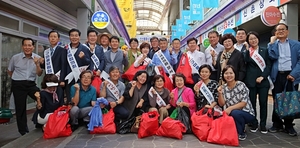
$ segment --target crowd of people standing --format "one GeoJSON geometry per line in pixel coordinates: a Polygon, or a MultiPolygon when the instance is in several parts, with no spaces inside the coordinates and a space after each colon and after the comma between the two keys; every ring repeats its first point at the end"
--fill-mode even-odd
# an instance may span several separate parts
{"type": "Polygon", "coordinates": [[[8,73],[12,78],[12,92],[14,96],[18,129],[21,135],[28,133],[26,110],[26,99],[28,95],[37,102],[37,112],[32,120],[38,125],[45,125],[50,114],[61,105],[71,105],[70,122],[74,131],[80,124],[80,120],[86,123],[90,122],[88,114],[99,97],[104,97],[109,102],[107,106],[101,104],[101,108],[113,109],[117,123],[139,114],[141,110],[146,111],[157,111],[160,115],[159,122],[170,115],[176,107],[182,108],[190,117],[195,112],[203,108],[213,108],[218,105],[229,115],[234,118],[240,140],[246,140],[245,125],[248,124],[252,133],[260,129],[261,133],[285,131],[292,136],[298,135],[293,126],[293,119],[281,119],[273,109],[272,118],[273,125],[268,130],[266,126],[268,93],[269,87],[274,86],[272,92],[274,100],[277,93],[282,92],[287,82],[286,91],[292,91],[294,86],[297,90],[300,79],[300,42],[288,38],[288,26],[284,24],[278,24],[275,28],[275,35],[271,37],[270,42],[266,48],[259,44],[259,34],[253,31],[247,32],[243,29],[238,29],[236,35],[225,34],[221,37],[217,31],[209,31],[208,36],[210,44],[204,52],[199,51],[196,38],[187,39],[187,49],[181,50],[180,39],[176,38],[171,41],[171,47],[168,46],[168,39],[152,37],[149,42],[139,43],[138,39],[132,38],[129,42],[130,48],[124,50],[120,49],[120,41],[119,37],[104,33],[100,34],[92,29],[87,31],[87,43],[80,43],[81,32],[77,29],[69,30],[70,43],[64,48],[59,46],[60,34],[54,30],[49,32],[48,37],[50,45],[42,57],[34,53],[34,40],[25,37],[22,42],[22,52],[15,55],[11,58],[8,68],[8,73]],[[144,66],[153,66],[163,70],[167,77],[161,75],[156,71],[155,76],[150,76],[148,71],[144,70],[136,71],[132,80],[122,79],[122,75],[132,66],[137,67],[144,66]],[[183,55],[187,57],[191,70],[191,75],[186,75],[176,72],[183,55]],[[208,100],[199,87],[204,85],[211,92],[213,100],[208,100]],[[43,79],[41,91],[36,85],[35,79],[42,74],[45,69],[45,75],[43,79]],[[102,83],[95,87],[91,84],[96,77],[103,77],[102,83]],[[258,99],[260,119],[257,119],[256,103],[258,99]],[[174,89],[166,89],[165,83],[172,83],[174,89]],[[156,104],[157,98],[161,98],[165,105],[156,104]],[[187,84],[187,77],[192,77],[193,84],[187,84]],[[107,77],[102,76],[106,73],[107,77]]]}

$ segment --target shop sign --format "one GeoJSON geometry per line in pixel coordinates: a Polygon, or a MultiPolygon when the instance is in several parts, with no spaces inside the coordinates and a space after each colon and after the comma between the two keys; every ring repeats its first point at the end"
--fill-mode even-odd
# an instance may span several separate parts
{"type": "Polygon", "coordinates": [[[251,20],[256,17],[259,16],[264,9],[270,6],[275,6],[275,7],[279,6],[280,2],[279,0],[259,0],[255,2],[244,9],[240,12],[241,20],[241,24],[242,24],[249,21],[250,20],[251,20]]]}
{"type": "Polygon", "coordinates": [[[209,39],[207,38],[203,40],[203,45],[206,49],[210,44],[209,39]]]}
{"type": "Polygon", "coordinates": [[[270,6],[266,8],[265,8],[262,13],[261,15],[261,19],[263,23],[267,26],[273,26],[279,23],[281,19],[282,15],[278,8],[274,6],[270,6]]]}
{"type": "Polygon", "coordinates": [[[234,28],[236,23],[235,22],[235,16],[233,16],[231,17],[220,24],[216,27],[216,31],[220,34],[222,34],[223,33],[225,29],[230,28],[234,28]]]}
{"type": "Polygon", "coordinates": [[[106,12],[102,11],[98,11],[94,13],[91,18],[92,23],[95,27],[99,29],[103,29],[107,27],[108,26],[110,22],[110,18],[108,14],[106,12]]]}

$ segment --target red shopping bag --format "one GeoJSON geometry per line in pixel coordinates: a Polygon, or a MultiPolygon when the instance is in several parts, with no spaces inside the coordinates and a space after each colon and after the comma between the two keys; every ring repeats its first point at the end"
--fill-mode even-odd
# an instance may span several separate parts
{"type": "Polygon", "coordinates": [[[161,125],[158,130],[157,129],[156,135],[161,136],[168,137],[172,138],[181,139],[183,138],[182,133],[185,133],[186,131],[186,129],[183,123],[182,124],[179,120],[175,120],[169,117],[168,117],[164,119],[161,125]]]}
{"type": "Polygon", "coordinates": [[[156,134],[157,131],[159,127],[159,120],[158,122],[159,115],[157,111],[153,111],[151,112],[143,113],[141,117],[140,128],[139,126],[138,134],[138,138],[142,138],[151,136],[156,134]]]}
{"type": "Polygon", "coordinates": [[[212,125],[208,135],[207,142],[225,145],[234,146],[239,146],[238,134],[237,133],[235,122],[233,118],[233,117],[227,115],[227,113],[223,111],[223,116],[216,119],[212,121],[212,125]]]}
{"type": "Polygon", "coordinates": [[[50,115],[45,127],[43,137],[44,139],[48,139],[53,138],[70,136],[72,133],[71,127],[69,123],[68,124],[69,118],[69,114],[70,108],[67,106],[64,106],[60,107],[56,110],[55,110],[53,114],[50,115]]]}
{"type": "Polygon", "coordinates": [[[116,132],[116,126],[114,122],[115,115],[113,111],[113,109],[111,109],[105,114],[103,114],[102,122],[103,126],[102,127],[98,126],[100,127],[95,127],[93,131],[90,131],[90,134],[115,134],[116,132]]]}
{"type": "Polygon", "coordinates": [[[148,65],[143,65],[136,67],[135,68],[133,63],[128,69],[122,76],[122,78],[126,79],[130,81],[132,81],[133,78],[137,71],[141,70],[145,70],[147,66],[148,65]]]}
{"type": "Polygon", "coordinates": [[[213,119],[211,115],[212,109],[202,108],[202,109],[196,112],[195,111],[191,117],[192,126],[192,130],[196,137],[201,141],[206,141],[209,133],[209,131],[211,128],[211,126],[213,119]]]}
{"type": "Polygon", "coordinates": [[[164,87],[168,89],[170,92],[174,89],[172,81],[166,74],[163,68],[162,67],[158,67],[160,74],[161,75],[163,76],[165,80],[164,87]]]}
{"type": "Polygon", "coordinates": [[[180,62],[176,71],[176,73],[182,73],[186,78],[186,83],[189,84],[194,84],[194,82],[192,76],[192,70],[189,62],[189,58],[188,58],[187,54],[182,54],[182,56],[180,60],[180,62]]]}
{"type": "Polygon", "coordinates": [[[100,77],[99,76],[95,76],[91,84],[94,88],[95,86],[96,92],[97,99],[100,95],[100,88],[102,81],[100,77]]]}

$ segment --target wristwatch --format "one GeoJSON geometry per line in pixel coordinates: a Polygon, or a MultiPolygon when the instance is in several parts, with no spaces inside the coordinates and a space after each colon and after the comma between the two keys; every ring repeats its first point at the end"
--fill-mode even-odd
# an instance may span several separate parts
{"type": "Polygon", "coordinates": [[[118,102],[118,101],[116,101],[116,105],[120,104],[118,102]]]}

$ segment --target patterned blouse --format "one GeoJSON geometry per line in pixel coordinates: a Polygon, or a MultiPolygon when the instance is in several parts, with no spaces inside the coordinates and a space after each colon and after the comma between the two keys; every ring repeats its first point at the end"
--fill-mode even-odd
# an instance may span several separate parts
{"type": "MultiPolygon", "coordinates": [[[[205,105],[210,105],[206,98],[204,96],[199,89],[199,95],[195,95],[195,99],[196,103],[197,111],[202,109],[205,105]]],[[[210,83],[209,81],[207,85],[206,85],[211,92],[215,99],[214,101],[217,102],[218,100],[218,92],[217,90],[218,86],[218,82],[214,80],[210,80],[210,83]]]]}
{"type": "Polygon", "coordinates": [[[249,94],[249,90],[243,82],[239,81],[237,81],[236,85],[231,89],[228,88],[227,84],[224,84],[223,91],[223,97],[225,101],[225,103],[224,107],[226,108],[230,106],[232,106],[240,102],[245,102],[247,103],[245,107],[242,110],[246,112],[248,112],[255,117],[254,110],[250,101],[249,94]]]}

